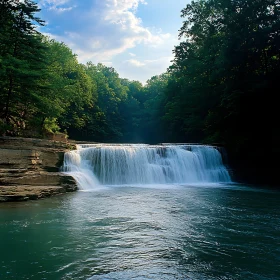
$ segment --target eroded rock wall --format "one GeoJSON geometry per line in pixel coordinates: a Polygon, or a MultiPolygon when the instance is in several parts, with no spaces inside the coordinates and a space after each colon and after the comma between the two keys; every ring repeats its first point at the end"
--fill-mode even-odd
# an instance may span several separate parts
{"type": "Polygon", "coordinates": [[[4,137],[0,137],[0,201],[19,201],[31,199],[36,199],[53,195],[77,190],[77,186],[75,180],[71,177],[59,172],[59,169],[63,162],[64,153],[71,149],[75,149],[75,145],[56,141],[37,139],[22,138],[4,137]]]}

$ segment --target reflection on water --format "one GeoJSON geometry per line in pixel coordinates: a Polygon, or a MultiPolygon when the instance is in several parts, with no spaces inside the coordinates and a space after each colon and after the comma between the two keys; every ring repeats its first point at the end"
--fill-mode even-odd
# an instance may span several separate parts
{"type": "Polygon", "coordinates": [[[0,238],[1,242],[0,279],[142,279],[280,279],[280,208],[279,204],[280,192],[237,185],[179,186],[165,186],[163,189],[158,186],[146,188],[140,187],[107,187],[95,192],[82,192],[40,201],[0,205],[0,238]]]}

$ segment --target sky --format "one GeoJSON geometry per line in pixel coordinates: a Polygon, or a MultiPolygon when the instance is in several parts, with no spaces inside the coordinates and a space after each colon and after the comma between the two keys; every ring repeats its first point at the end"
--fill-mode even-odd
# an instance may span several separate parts
{"type": "Polygon", "coordinates": [[[182,25],[183,19],[180,17],[181,11],[191,0],[36,0],[41,10],[39,17],[46,21],[46,26],[39,29],[42,33],[51,37],[68,45],[78,57],[79,63],[85,63],[90,61],[95,64],[100,63],[115,68],[121,78],[126,78],[130,80],[137,80],[144,83],[154,75],[158,75],[166,71],[173,58],[173,50],[175,45],[178,45],[178,31],[182,25]]]}

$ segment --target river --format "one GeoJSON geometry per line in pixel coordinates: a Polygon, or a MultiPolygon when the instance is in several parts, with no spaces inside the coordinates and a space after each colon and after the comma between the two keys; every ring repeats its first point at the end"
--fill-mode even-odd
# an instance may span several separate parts
{"type": "Polygon", "coordinates": [[[77,181],[80,191],[76,193],[43,200],[0,205],[0,279],[65,280],[79,279],[88,280],[183,280],[187,279],[194,280],[280,279],[280,191],[232,183],[231,177],[224,163],[225,157],[220,148],[211,146],[187,144],[136,145],[89,144],[77,146],[77,150],[66,153],[63,170],[73,176],[77,181]]]}
{"type": "Polygon", "coordinates": [[[103,280],[186,279],[233,279],[280,279],[280,191],[234,184],[159,185],[134,186],[103,186],[93,191],[82,191],[49,199],[12,204],[8,203],[0,205],[0,279],[36,279],[40,280],[73,279],[103,280]]]}

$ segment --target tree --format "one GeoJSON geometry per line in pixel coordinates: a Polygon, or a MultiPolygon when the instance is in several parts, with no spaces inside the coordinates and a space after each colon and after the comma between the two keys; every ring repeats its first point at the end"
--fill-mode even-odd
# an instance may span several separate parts
{"type": "MultiPolygon", "coordinates": [[[[225,0],[200,0],[191,2],[182,12],[182,16],[186,18],[180,31],[180,36],[186,40],[174,49],[175,57],[174,62],[169,71],[173,77],[166,92],[165,118],[172,124],[174,128],[185,132],[186,139],[194,139],[198,141],[222,143],[226,146],[236,162],[246,162],[246,166],[253,165],[260,160],[265,163],[271,158],[264,149],[259,153],[255,152],[262,143],[272,141],[274,147],[279,140],[277,129],[277,95],[276,78],[280,65],[279,55],[280,43],[280,35],[279,31],[280,21],[280,0],[225,0]]],[[[275,154],[275,147],[270,151],[275,154]]]]}
{"type": "Polygon", "coordinates": [[[142,126],[142,132],[145,136],[149,144],[150,143],[155,143],[162,142],[166,139],[165,134],[167,134],[167,128],[163,126],[162,119],[163,113],[164,99],[166,87],[169,79],[169,74],[165,73],[157,76],[154,76],[148,80],[146,85],[144,89],[144,94],[146,98],[144,105],[145,111],[143,115],[142,126]]]}
{"type": "Polygon", "coordinates": [[[123,131],[123,137],[120,139],[124,142],[128,142],[137,143],[145,141],[143,138],[142,131],[141,131],[143,123],[144,105],[145,100],[144,91],[144,87],[140,82],[136,81],[130,81],[126,79],[121,79],[121,83],[128,88],[126,101],[121,104],[120,111],[123,121],[122,129],[123,131]]]}
{"type": "Polygon", "coordinates": [[[72,50],[63,43],[47,38],[45,38],[44,43],[47,48],[47,59],[48,63],[46,79],[42,80],[42,82],[48,90],[41,97],[39,106],[41,109],[38,116],[44,122],[45,118],[57,119],[60,126],[64,129],[68,129],[70,126],[74,128],[80,128],[86,125],[87,118],[84,112],[85,108],[92,108],[97,98],[96,86],[92,82],[90,78],[86,73],[86,69],[83,65],[78,63],[76,55],[72,51],[72,50]]]}
{"type": "Polygon", "coordinates": [[[34,108],[34,100],[36,100],[36,94],[40,88],[40,78],[44,71],[45,65],[45,49],[40,35],[36,30],[36,24],[43,25],[43,21],[34,15],[40,11],[35,2],[27,0],[23,2],[15,1],[0,1],[0,13],[1,17],[0,24],[1,29],[0,46],[0,59],[1,63],[0,78],[0,97],[3,102],[0,107],[0,118],[9,126],[15,130],[24,128],[27,120],[33,112],[34,108]]]}
{"type": "MultiPolygon", "coordinates": [[[[103,135],[102,140],[108,142],[116,141],[120,141],[123,134],[122,133],[123,118],[120,112],[120,107],[122,103],[126,101],[128,88],[122,84],[118,74],[113,68],[105,66],[99,63],[100,64],[95,65],[90,62],[86,64],[86,71],[89,76],[91,80],[95,82],[97,87],[97,96],[98,96],[96,109],[93,113],[97,114],[98,118],[99,125],[103,127],[99,127],[94,124],[94,119],[92,119],[91,127],[99,130],[96,130],[103,135]]],[[[97,136],[97,133],[95,133],[95,140],[97,136]]],[[[94,133],[94,129],[92,132],[94,133]]]]}

